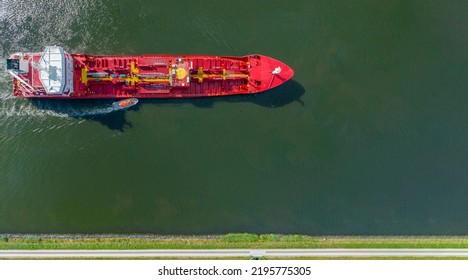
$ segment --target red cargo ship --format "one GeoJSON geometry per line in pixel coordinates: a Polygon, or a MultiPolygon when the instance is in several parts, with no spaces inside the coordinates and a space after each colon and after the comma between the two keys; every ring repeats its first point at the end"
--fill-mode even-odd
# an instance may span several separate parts
{"type": "Polygon", "coordinates": [[[135,56],[119,55],[101,55],[71,54],[64,51],[62,47],[50,46],[40,53],[14,53],[7,61],[7,70],[13,77],[13,92],[15,96],[31,98],[188,98],[245,94],[255,94],[279,86],[291,78],[294,73],[292,69],[282,62],[263,55],[250,55],[241,57],[227,56],[185,55],[139,55],[135,56]]]}

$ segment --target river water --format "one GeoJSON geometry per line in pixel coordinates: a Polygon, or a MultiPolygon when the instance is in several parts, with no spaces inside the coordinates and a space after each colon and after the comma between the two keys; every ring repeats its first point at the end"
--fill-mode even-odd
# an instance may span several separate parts
{"type": "Polygon", "coordinates": [[[150,53],[240,55],[258,53],[274,57],[290,65],[296,74],[292,81],[277,89],[254,96],[185,100],[143,100],[130,110],[112,112],[109,101],[38,101],[18,99],[11,96],[11,79],[4,73],[0,73],[0,232],[115,233],[201,234],[233,232],[328,234],[468,234],[468,109],[468,2],[423,0],[367,1],[328,0],[266,1],[144,1],[42,0],[34,1],[0,0],[0,44],[1,68],[9,53],[20,51],[40,51],[46,45],[60,45],[72,53],[107,54],[139,54],[150,53]]]}

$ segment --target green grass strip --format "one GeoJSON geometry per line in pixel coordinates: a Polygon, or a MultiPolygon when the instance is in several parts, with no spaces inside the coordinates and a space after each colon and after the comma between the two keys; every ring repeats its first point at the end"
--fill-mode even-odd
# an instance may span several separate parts
{"type": "Polygon", "coordinates": [[[394,237],[318,237],[302,235],[259,234],[245,233],[234,233],[213,237],[183,237],[179,236],[169,237],[133,237],[129,236],[123,237],[61,237],[33,235],[9,237],[0,235],[0,249],[4,250],[13,249],[80,249],[84,250],[105,249],[245,249],[252,249],[261,248],[265,249],[294,248],[416,248],[468,248],[468,237],[426,237],[422,236],[394,237]]]}

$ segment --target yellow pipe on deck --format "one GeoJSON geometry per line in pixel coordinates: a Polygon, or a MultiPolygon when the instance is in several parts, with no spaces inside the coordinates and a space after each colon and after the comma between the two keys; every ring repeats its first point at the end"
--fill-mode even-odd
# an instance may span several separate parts
{"type": "Polygon", "coordinates": [[[131,69],[131,73],[136,74],[138,74],[139,70],[140,69],[136,68],[135,63],[133,60],[130,65],[131,69]]]}
{"type": "Polygon", "coordinates": [[[199,67],[197,73],[198,74],[193,74],[189,76],[192,78],[198,78],[198,80],[200,83],[202,82],[204,78],[221,78],[224,80],[228,79],[241,78],[249,78],[249,75],[247,74],[227,74],[225,69],[224,68],[222,74],[205,74],[202,67],[199,67]]]}
{"type": "Polygon", "coordinates": [[[81,70],[81,80],[83,84],[87,84],[88,80],[87,74],[87,70],[86,67],[83,67],[81,70]]]}
{"type": "Polygon", "coordinates": [[[217,77],[225,79],[236,78],[247,78],[250,76],[247,74],[228,74],[224,75],[220,74],[205,74],[201,75],[197,74],[194,74],[189,77],[194,78],[199,78],[197,79],[209,78],[217,78],[217,77]]]}
{"type": "Polygon", "coordinates": [[[153,78],[145,78],[147,79],[142,79],[139,81],[144,82],[156,82],[154,83],[163,82],[170,82],[170,80],[169,79],[153,78]]]}

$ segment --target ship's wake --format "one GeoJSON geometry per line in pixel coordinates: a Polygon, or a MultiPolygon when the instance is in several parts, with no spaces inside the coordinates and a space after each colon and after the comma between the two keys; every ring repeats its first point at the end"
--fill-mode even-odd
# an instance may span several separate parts
{"type": "Polygon", "coordinates": [[[112,103],[100,101],[90,102],[91,101],[86,102],[75,100],[76,101],[54,100],[30,100],[11,98],[11,95],[7,96],[1,94],[0,97],[1,102],[0,105],[0,118],[29,117],[33,117],[37,118],[46,117],[72,118],[87,117],[109,114],[120,109],[112,107],[112,103]]]}
{"type": "Polygon", "coordinates": [[[35,107],[36,110],[42,110],[48,112],[52,112],[54,116],[70,117],[74,118],[81,117],[85,117],[108,114],[120,109],[114,108],[109,101],[93,100],[89,101],[71,100],[31,100],[31,105],[35,107]]]}

